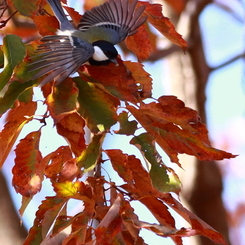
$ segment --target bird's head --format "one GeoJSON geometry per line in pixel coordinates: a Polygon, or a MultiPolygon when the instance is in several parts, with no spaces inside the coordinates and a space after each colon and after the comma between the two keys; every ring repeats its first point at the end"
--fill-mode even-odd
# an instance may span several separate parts
{"type": "Polygon", "coordinates": [[[89,61],[90,65],[100,66],[104,65],[108,65],[110,63],[117,63],[116,59],[118,55],[118,53],[116,49],[113,44],[107,41],[101,40],[100,40],[93,43],[92,44],[94,48],[94,53],[92,57],[91,57],[89,61]]]}

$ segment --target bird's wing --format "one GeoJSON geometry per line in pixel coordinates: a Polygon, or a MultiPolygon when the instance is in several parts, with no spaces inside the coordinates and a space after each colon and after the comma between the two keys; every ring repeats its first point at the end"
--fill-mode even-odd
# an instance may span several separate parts
{"type": "MultiPolygon", "coordinates": [[[[129,0],[110,0],[99,6],[95,7],[90,10],[85,12],[78,26],[79,29],[84,32],[87,32],[94,27],[98,27],[102,28],[105,35],[107,34],[106,40],[114,44],[119,43],[125,39],[126,37],[134,34],[137,32],[137,28],[144,23],[147,17],[141,15],[144,12],[145,6],[136,7],[138,0],[134,0],[130,2],[129,0]]],[[[101,40],[105,39],[105,36],[101,34],[101,40]]]]}
{"type": "Polygon", "coordinates": [[[29,71],[40,70],[32,79],[36,79],[50,72],[42,81],[39,86],[42,86],[51,81],[55,79],[57,85],[78,69],[82,64],[86,62],[92,57],[94,50],[92,45],[76,37],[65,36],[57,35],[47,36],[42,39],[44,43],[39,46],[37,50],[41,52],[41,53],[33,57],[36,61],[32,62],[29,66],[29,71]]]}

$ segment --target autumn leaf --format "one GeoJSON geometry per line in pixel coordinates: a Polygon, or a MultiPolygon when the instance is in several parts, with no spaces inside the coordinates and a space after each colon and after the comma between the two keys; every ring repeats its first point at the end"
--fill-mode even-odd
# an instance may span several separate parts
{"type": "Polygon", "coordinates": [[[46,198],[38,208],[37,212],[36,213],[36,217],[34,221],[34,223],[30,230],[26,239],[23,245],[34,245],[41,244],[43,237],[45,237],[47,233],[54,221],[59,212],[67,201],[67,199],[65,198],[53,197],[46,197],[46,198]],[[45,227],[43,227],[44,222],[45,223],[45,227]],[[46,232],[42,231],[44,229],[46,232]]]}
{"type": "Polygon", "coordinates": [[[13,174],[13,185],[16,191],[22,195],[28,197],[35,195],[39,191],[40,191],[43,178],[44,167],[41,163],[42,158],[41,153],[39,150],[39,144],[41,133],[40,129],[39,131],[29,133],[25,138],[21,139],[19,144],[16,146],[15,153],[16,153],[15,164],[12,170],[13,174]]]}
{"type": "Polygon", "coordinates": [[[169,194],[166,196],[161,198],[164,202],[170,206],[182,217],[192,226],[192,230],[196,231],[196,234],[205,236],[207,237],[216,243],[225,245],[227,244],[225,241],[223,236],[209,225],[199,218],[194,214],[188,210],[179,202],[175,199],[169,194]]]}
{"type": "Polygon", "coordinates": [[[79,168],[82,168],[85,173],[91,170],[96,166],[98,158],[100,157],[101,152],[101,148],[103,140],[105,135],[103,134],[99,134],[101,135],[94,135],[91,142],[87,147],[81,154],[77,159],[77,164],[79,168]]]}
{"type": "Polygon", "coordinates": [[[148,58],[153,51],[153,46],[149,37],[149,35],[146,29],[146,25],[142,25],[137,29],[137,33],[133,35],[126,38],[125,42],[128,48],[129,49],[135,54],[140,62],[142,62],[148,58]]]}
{"type": "Polygon", "coordinates": [[[56,125],[58,134],[59,134],[65,138],[69,143],[73,152],[76,156],[79,156],[86,147],[85,142],[85,133],[84,129],[85,123],[84,119],[76,112],[69,114],[62,118],[58,124],[56,125]]]}
{"type": "Polygon", "coordinates": [[[68,181],[64,181],[66,182],[58,183],[53,183],[54,189],[54,190],[57,194],[59,197],[63,197],[65,198],[67,197],[72,198],[70,197],[76,198],[76,196],[84,194],[83,193],[84,188],[84,183],[79,181],[74,182],[68,181]]]}
{"type": "Polygon", "coordinates": [[[119,124],[120,122],[120,129],[116,131],[114,131],[115,133],[120,134],[128,135],[133,135],[134,133],[137,129],[137,125],[138,125],[137,121],[133,120],[132,121],[128,121],[128,116],[129,118],[128,112],[124,111],[123,112],[119,114],[118,119],[119,124]]]}
{"type": "MultiPolygon", "coordinates": [[[[46,156],[43,158],[42,163],[43,164],[46,166],[45,169],[45,173],[46,177],[50,179],[52,182],[56,182],[56,181],[60,182],[61,180],[59,179],[63,177],[61,173],[63,171],[61,170],[65,168],[65,163],[72,159],[73,159],[72,153],[70,147],[68,146],[61,146],[56,150],[50,153],[46,156]]],[[[71,175],[70,173],[69,176],[71,175]]]]}
{"type": "Polygon", "coordinates": [[[41,36],[54,35],[55,35],[58,28],[59,28],[59,24],[56,18],[57,17],[45,15],[35,15],[32,17],[35,24],[41,36]]]}
{"type": "Polygon", "coordinates": [[[142,103],[141,108],[137,109],[129,104],[127,108],[147,131],[153,136],[157,142],[170,158],[171,161],[179,164],[178,155],[180,153],[184,153],[195,156],[199,159],[208,161],[215,160],[221,160],[225,158],[230,158],[235,157],[235,155],[213,148],[209,142],[208,137],[208,132],[204,124],[201,123],[197,113],[193,110],[184,106],[183,102],[179,101],[172,95],[169,99],[168,95],[165,101],[162,97],[159,99],[160,103],[154,102],[147,104],[142,103]],[[177,101],[176,106],[171,102],[177,101]]]}
{"type": "Polygon", "coordinates": [[[158,190],[162,192],[176,192],[178,195],[179,191],[180,193],[181,183],[175,172],[164,164],[160,155],[156,150],[155,145],[154,137],[151,135],[147,133],[143,133],[137,136],[136,136],[131,139],[130,143],[136,146],[141,152],[147,161],[147,162],[150,166],[147,167],[150,169],[149,174],[150,175],[153,186],[158,190]]]}
{"type": "Polygon", "coordinates": [[[3,129],[0,134],[0,168],[4,164],[5,160],[13,146],[23,127],[23,126],[31,120],[31,116],[33,116],[35,112],[37,107],[37,103],[35,102],[31,102],[27,103],[21,103],[15,108],[11,109],[7,118],[3,129]]]}
{"type": "Polygon", "coordinates": [[[149,73],[148,73],[142,68],[145,67],[141,64],[137,62],[124,61],[123,63],[130,72],[134,79],[138,87],[138,91],[140,94],[140,96],[142,99],[149,98],[152,96],[152,84],[153,86],[152,79],[149,73]]]}
{"type": "MultiPolygon", "coordinates": [[[[20,37],[13,35],[8,35],[3,38],[3,43],[2,48],[4,56],[4,68],[2,72],[0,74],[0,90],[8,83],[12,75],[14,69],[23,59],[25,55],[25,47],[20,37]]],[[[0,97],[4,96],[3,91],[0,93],[0,97]]]]}
{"type": "Polygon", "coordinates": [[[48,95],[46,102],[49,111],[55,123],[57,123],[68,114],[73,113],[76,111],[77,107],[77,102],[78,90],[75,86],[71,79],[69,78],[64,81],[58,86],[54,87],[50,95],[48,95]]]}
{"type": "Polygon", "coordinates": [[[29,17],[35,14],[38,10],[38,8],[40,0],[29,0],[27,5],[25,2],[17,0],[8,0],[15,8],[21,15],[27,16],[29,17]]]}
{"type": "Polygon", "coordinates": [[[119,99],[125,101],[136,103],[138,102],[139,96],[138,88],[134,79],[130,71],[124,66],[123,62],[119,61],[119,65],[117,66],[113,65],[105,66],[98,67],[94,66],[87,66],[88,73],[90,74],[91,78],[90,82],[93,82],[100,83],[113,95],[119,99]]]}
{"type": "Polygon", "coordinates": [[[73,8],[66,6],[64,6],[64,8],[68,13],[72,19],[76,27],[80,22],[82,17],[82,15],[78,13],[80,12],[75,11],[73,8]]]}
{"type": "Polygon", "coordinates": [[[119,105],[119,101],[110,95],[93,84],[82,80],[79,78],[74,78],[75,83],[79,90],[78,98],[79,106],[78,111],[83,118],[87,121],[87,125],[92,132],[96,133],[100,131],[101,132],[107,131],[110,127],[116,123],[117,121],[116,107],[119,105]]]}
{"type": "Polygon", "coordinates": [[[187,47],[187,43],[182,37],[179,33],[177,33],[174,26],[167,17],[163,16],[162,11],[162,6],[159,4],[151,4],[147,2],[142,2],[140,3],[146,6],[145,12],[144,12],[147,17],[147,21],[151,24],[167,38],[172,42],[177,45],[181,47],[185,51],[187,47]]]}

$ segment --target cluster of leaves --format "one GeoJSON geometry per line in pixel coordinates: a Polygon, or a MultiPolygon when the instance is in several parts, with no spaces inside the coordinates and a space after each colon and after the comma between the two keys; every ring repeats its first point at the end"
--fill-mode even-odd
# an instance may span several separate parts
{"type": "MultiPolygon", "coordinates": [[[[44,200],[37,210],[35,221],[24,244],[40,244],[49,232],[54,236],[70,226],[71,231],[62,244],[98,244],[146,244],[139,234],[142,228],[149,230],[162,237],[169,237],[178,245],[182,244],[182,236],[203,235],[220,244],[225,244],[223,237],[209,226],[181,205],[169,192],[179,193],[181,184],[174,171],[165,165],[156,149],[156,144],[166,152],[172,162],[179,165],[178,154],[187,154],[195,156],[201,160],[218,160],[234,157],[232,154],[213,148],[208,139],[206,127],[201,121],[196,111],[185,106],[185,104],[174,96],[162,96],[157,99],[151,99],[152,80],[140,63],[119,60],[119,67],[112,64],[106,67],[82,66],[78,77],[66,79],[61,85],[54,87],[52,83],[45,85],[42,90],[47,110],[40,122],[40,129],[29,133],[17,144],[15,151],[16,156],[13,171],[13,185],[16,191],[24,197],[21,209],[22,214],[30,200],[42,187],[42,182],[45,177],[52,183],[55,195],[44,200]],[[60,147],[46,156],[42,156],[39,147],[46,116],[53,119],[57,133],[66,139],[69,145],[60,147]],[[108,149],[102,146],[107,133],[131,136],[130,144],[137,147],[150,167],[149,172],[144,168],[144,164],[136,156],[127,154],[118,149],[108,149]],[[137,200],[146,206],[160,224],[156,224],[140,221],[130,204],[132,200],[137,200]],[[105,161],[110,161],[113,168],[125,183],[117,187],[114,181],[101,175],[101,168],[105,161]],[[68,216],[67,205],[72,198],[83,202],[83,210],[74,216],[68,216]],[[190,228],[177,229],[169,207],[190,223],[190,228]],[[91,133],[90,143],[85,141],[85,125],[91,133]],[[115,124],[119,124],[119,129],[114,131],[110,128],[115,124]],[[92,220],[98,220],[98,225],[94,228],[92,220]],[[95,173],[91,176],[85,177],[89,171],[95,173]],[[147,98],[151,98],[150,102],[146,103],[147,98]]],[[[2,166],[23,127],[36,118],[37,102],[33,100],[33,89],[40,81],[32,81],[33,72],[28,72],[27,66],[39,43],[37,40],[24,44],[18,35],[6,35],[1,46],[1,58],[4,68],[0,75],[0,87],[1,91],[0,106],[0,115],[6,115],[6,123],[0,134],[0,166],[2,166]]],[[[31,0],[29,5],[22,5],[21,1],[9,0],[8,2],[23,15],[32,19],[41,35],[54,34],[58,26],[57,20],[41,10],[46,1],[31,0]]],[[[163,16],[160,5],[143,2],[138,3],[146,5],[144,14],[148,16],[148,22],[174,43],[185,49],[187,44],[175,30],[169,19],[163,16]]],[[[135,53],[139,60],[145,60],[155,48],[153,35],[146,24],[139,28],[138,34],[126,39],[126,46],[135,53]]],[[[81,17],[73,8],[65,7],[75,24],[81,17]]]]}

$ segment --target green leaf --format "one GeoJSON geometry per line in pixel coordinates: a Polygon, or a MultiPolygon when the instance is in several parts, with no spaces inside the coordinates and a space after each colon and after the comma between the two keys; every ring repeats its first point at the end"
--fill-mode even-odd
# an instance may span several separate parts
{"type": "Polygon", "coordinates": [[[4,68],[2,72],[0,74],[0,91],[7,84],[12,74],[15,67],[22,61],[25,56],[25,46],[22,41],[20,37],[13,35],[8,35],[3,38],[3,43],[2,50],[4,54],[4,68]]]}
{"type": "Polygon", "coordinates": [[[28,2],[17,0],[11,0],[12,3],[16,9],[21,15],[28,16],[28,17],[32,15],[32,14],[36,12],[40,4],[40,1],[38,0],[29,0],[28,2]]]}
{"type": "Polygon", "coordinates": [[[134,135],[134,134],[137,129],[137,125],[138,125],[137,121],[133,120],[134,121],[128,121],[128,112],[124,111],[118,116],[118,120],[120,124],[120,129],[118,131],[114,131],[118,134],[129,135],[134,135]]]}
{"type": "Polygon", "coordinates": [[[88,146],[87,149],[82,152],[81,156],[79,156],[77,160],[77,164],[79,168],[84,168],[84,172],[87,172],[91,170],[96,166],[98,158],[101,156],[101,145],[102,145],[105,134],[101,134],[99,135],[94,135],[92,141],[88,146]]]}
{"type": "Polygon", "coordinates": [[[117,115],[116,111],[118,104],[119,106],[119,101],[104,91],[100,89],[94,84],[86,82],[79,78],[73,78],[79,90],[78,101],[80,105],[78,112],[84,117],[87,122],[88,126],[92,132],[97,133],[98,131],[102,132],[106,131],[113,125],[117,122],[117,115]]]}
{"type": "MultiPolygon", "coordinates": [[[[12,108],[12,107],[14,103],[28,88],[32,87],[33,83],[32,81],[23,83],[21,83],[18,81],[13,81],[8,87],[4,94],[2,98],[0,98],[0,115],[1,115],[7,111],[8,109],[12,108]]],[[[29,96],[26,98],[23,95],[22,100],[26,102],[28,97],[29,100],[31,97],[29,96]]],[[[29,91],[29,93],[32,93],[32,91],[29,91]]]]}
{"type": "Polygon", "coordinates": [[[178,193],[179,193],[181,185],[181,183],[178,178],[174,171],[166,166],[165,165],[162,160],[155,148],[154,141],[154,137],[148,133],[142,133],[141,135],[133,137],[130,143],[134,145],[141,151],[143,155],[151,166],[150,169],[150,174],[149,172],[152,182],[153,186],[158,190],[164,192],[168,192],[172,191],[178,193]]]}

